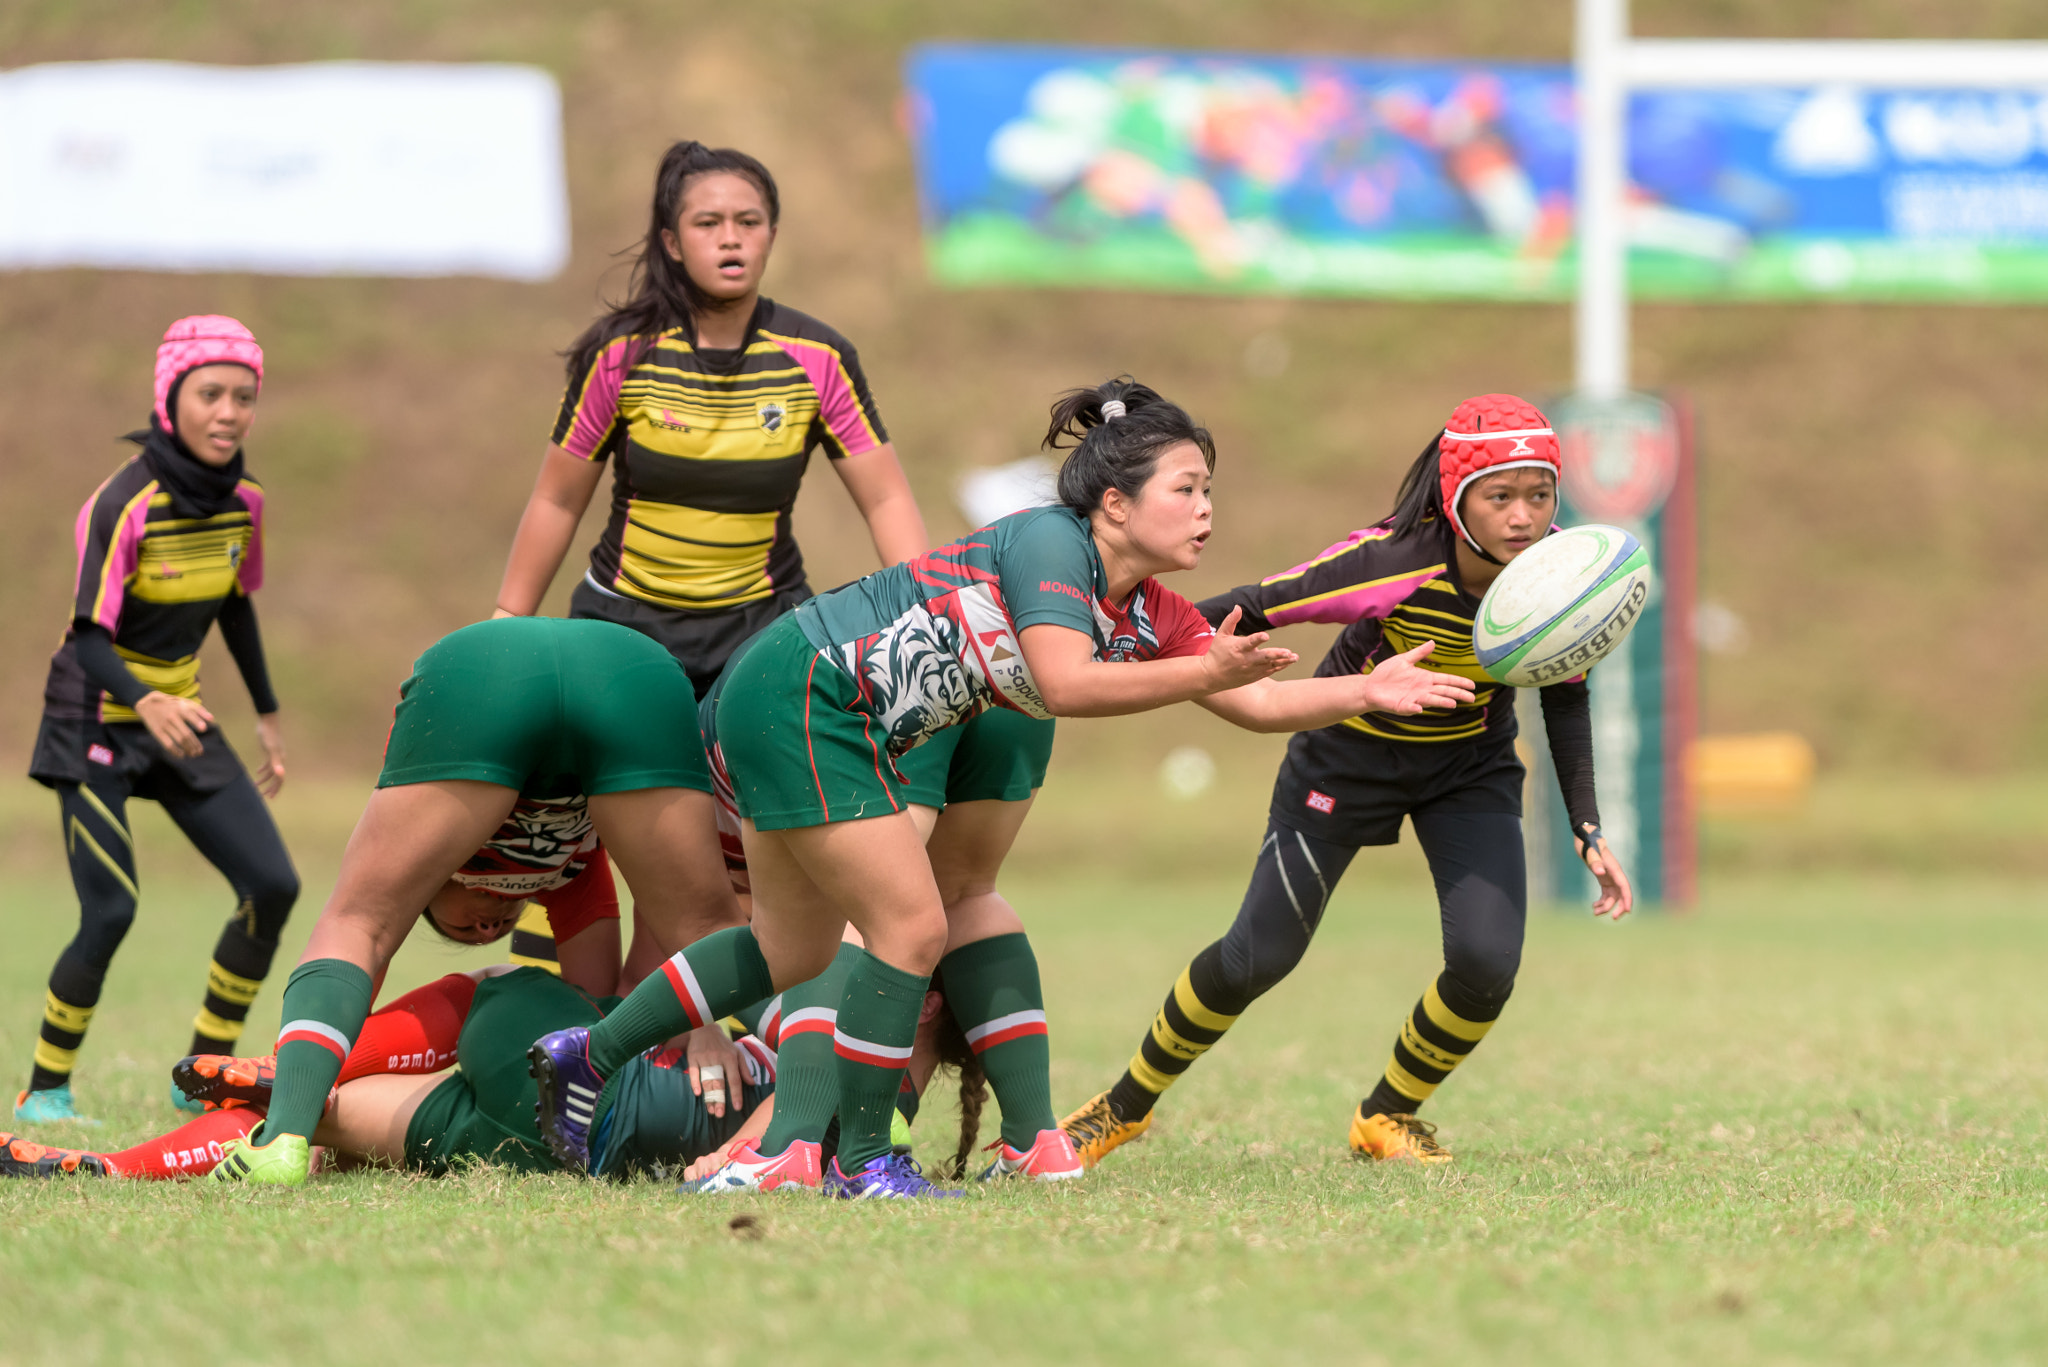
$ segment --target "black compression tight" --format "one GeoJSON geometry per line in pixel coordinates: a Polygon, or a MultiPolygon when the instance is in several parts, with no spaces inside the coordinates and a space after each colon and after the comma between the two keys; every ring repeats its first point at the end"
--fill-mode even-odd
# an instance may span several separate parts
{"type": "MultiPolygon", "coordinates": [[[[1251,1003],[1282,980],[1304,957],[1334,888],[1357,852],[1271,822],[1237,918],[1223,937],[1197,954],[1167,998],[1125,1075],[1111,1092],[1111,1105],[1122,1119],[1135,1119],[1149,1111],[1159,1095],[1216,1043],[1251,1003]]],[[[1432,1068],[1454,1054],[1460,1059],[1495,1018],[1509,999],[1519,965],[1526,917],[1526,876],[1520,817],[1504,813],[1437,813],[1410,817],[1433,873],[1440,908],[1445,968],[1431,990],[1449,1010],[1462,1048],[1430,1047],[1430,1061],[1395,1079],[1419,1075],[1432,1089],[1451,1068],[1432,1068]]],[[[1408,1096],[1408,1111],[1423,1098],[1408,1096]]]]}
{"type": "MultiPolygon", "coordinates": [[[[194,1024],[193,1052],[224,1052],[235,1043],[257,990],[268,971],[281,932],[299,892],[299,881],[265,802],[246,775],[218,792],[161,797],[161,805],[195,846],[231,884],[239,900],[216,945],[202,1006],[194,1024]]],[[[52,973],[30,1087],[39,1090],[66,1083],[115,954],[133,922],[139,898],[139,883],[126,808],[129,794],[124,784],[88,784],[59,789],[65,845],[80,907],[80,929],[61,954],[52,973]]]]}

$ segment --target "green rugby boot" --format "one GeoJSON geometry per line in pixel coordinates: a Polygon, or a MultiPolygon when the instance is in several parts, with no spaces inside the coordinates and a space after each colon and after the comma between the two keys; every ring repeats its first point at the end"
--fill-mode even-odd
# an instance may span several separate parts
{"type": "Polygon", "coordinates": [[[296,1187],[305,1184],[310,1170],[310,1146],[303,1136],[284,1134],[263,1145],[256,1145],[248,1139],[231,1139],[222,1144],[223,1156],[208,1176],[212,1182],[296,1187]]]}

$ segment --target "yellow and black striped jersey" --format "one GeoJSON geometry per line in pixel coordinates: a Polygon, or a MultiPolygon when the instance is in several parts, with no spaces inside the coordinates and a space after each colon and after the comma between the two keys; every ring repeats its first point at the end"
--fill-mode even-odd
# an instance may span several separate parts
{"type": "Polygon", "coordinates": [[[1254,632],[1308,621],[1346,626],[1315,672],[1319,677],[1368,672],[1379,662],[1428,641],[1436,643],[1425,667],[1471,679],[1476,684],[1473,702],[1405,717],[1372,713],[1349,719],[1341,725],[1391,741],[1440,742],[1514,734],[1514,691],[1492,679],[1478,664],[1471,627],[1480,602],[1456,578],[1453,544],[1439,526],[1431,525],[1414,534],[1397,538],[1385,523],[1353,532],[1306,562],[1197,605],[1210,622],[1218,622],[1235,606],[1245,610],[1239,632],[1254,632]]]}
{"type": "Polygon", "coordinates": [[[614,489],[612,517],[591,555],[590,579],[602,589],[672,610],[701,613],[736,608],[804,583],[803,559],[790,531],[791,512],[812,452],[820,446],[834,459],[874,450],[888,440],[854,349],[843,337],[813,318],[763,297],[738,351],[709,351],[692,345],[688,327],[607,342],[568,386],[553,433],[553,442],[578,459],[613,461],[614,489]]]}
{"type": "Polygon", "coordinates": [[[253,480],[242,477],[222,510],[210,516],[180,516],[172,495],[152,474],[145,456],[138,454],[99,487],[82,507],[74,529],[78,563],[71,622],[52,663],[45,696],[49,716],[134,722],[137,714],[89,680],[76,657],[75,632],[84,625],[104,628],[128,671],[146,687],[185,698],[199,698],[199,649],[228,599],[253,593],[263,581],[264,493],[253,480]]]}

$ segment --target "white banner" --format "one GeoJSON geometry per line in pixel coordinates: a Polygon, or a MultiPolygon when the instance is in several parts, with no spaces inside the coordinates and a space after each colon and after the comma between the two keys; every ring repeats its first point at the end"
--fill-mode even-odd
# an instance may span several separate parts
{"type": "Polygon", "coordinates": [[[80,266],[170,270],[246,270],[279,274],[486,275],[536,281],[554,276],[567,260],[569,234],[558,87],[548,72],[522,66],[342,63],[236,68],[153,62],[43,64],[0,74],[0,268],[80,266]]]}

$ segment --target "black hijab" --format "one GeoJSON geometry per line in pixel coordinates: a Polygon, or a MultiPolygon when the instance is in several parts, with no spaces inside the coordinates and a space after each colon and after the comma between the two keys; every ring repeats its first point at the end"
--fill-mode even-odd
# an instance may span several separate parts
{"type": "MultiPolygon", "coordinates": [[[[209,518],[232,508],[245,466],[244,453],[239,447],[228,463],[217,467],[200,460],[175,433],[163,431],[153,414],[149,427],[126,434],[125,439],[140,444],[142,461],[163,490],[171,495],[173,513],[180,518],[209,518]]],[[[175,413],[176,398],[183,376],[171,387],[168,407],[175,413]]]]}

